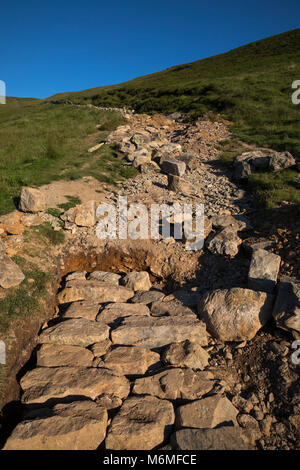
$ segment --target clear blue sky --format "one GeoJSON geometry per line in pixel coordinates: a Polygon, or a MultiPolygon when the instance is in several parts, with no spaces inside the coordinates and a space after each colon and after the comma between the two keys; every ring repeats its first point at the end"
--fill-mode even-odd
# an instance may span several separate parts
{"type": "Polygon", "coordinates": [[[80,90],[102,85],[118,83],[175,65],[196,60],[223,52],[259,39],[300,27],[300,17],[299,0],[126,0],[103,1],[99,0],[0,0],[0,79],[6,82],[8,96],[38,97],[44,98],[58,92],[80,90]]]}

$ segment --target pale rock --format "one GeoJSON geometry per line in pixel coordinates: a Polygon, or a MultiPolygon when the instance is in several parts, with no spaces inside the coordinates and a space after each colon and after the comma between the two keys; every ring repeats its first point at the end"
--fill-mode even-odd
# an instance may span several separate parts
{"type": "Polygon", "coordinates": [[[178,343],[174,343],[168,346],[164,352],[162,358],[165,363],[173,366],[180,367],[184,367],[203,370],[208,366],[210,356],[199,344],[187,340],[178,343]]]}
{"type": "Polygon", "coordinates": [[[73,272],[67,275],[65,281],[66,279],[66,282],[73,280],[85,280],[86,278],[86,271],[75,271],[77,272],[73,272]]]}
{"type": "Polygon", "coordinates": [[[249,288],[256,290],[272,293],[274,289],[276,284],[280,266],[281,260],[280,256],[262,249],[253,250],[251,260],[248,277],[248,284],[249,288]]]}
{"type": "Polygon", "coordinates": [[[11,288],[16,287],[26,278],[23,273],[17,264],[12,261],[6,254],[2,253],[0,256],[0,287],[7,289],[11,288]]]}
{"type": "Polygon", "coordinates": [[[117,302],[125,302],[134,295],[134,291],[125,287],[93,280],[89,281],[83,281],[77,280],[68,282],[66,286],[58,295],[58,301],[60,304],[85,300],[96,303],[117,302]]]}
{"type": "Polygon", "coordinates": [[[23,391],[22,402],[27,404],[38,403],[44,403],[52,399],[60,399],[73,396],[77,396],[86,397],[95,400],[99,395],[112,393],[121,398],[126,398],[130,391],[130,384],[126,378],[105,369],[70,367],[60,367],[54,368],[40,367],[27,372],[20,382],[23,391]]]}
{"type": "Polygon", "coordinates": [[[104,307],[98,315],[96,319],[97,322],[101,322],[107,324],[113,323],[117,320],[127,317],[136,316],[150,316],[150,312],[147,306],[138,304],[122,303],[115,303],[109,304],[104,307]]]}
{"type": "Polygon", "coordinates": [[[61,219],[66,222],[74,224],[81,227],[88,227],[96,225],[96,202],[92,200],[87,202],[70,209],[61,215],[61,219]]]}
{"type": "Polygon", "coordinates": [[[199,316],[206,324],[208,332],[214,337],[222,341],[242,341],[252,339],[262,326],[264,326],[271,316],[273,297],[263,292],[258,292],[247,289],[237,288],[229,289],[222,289],[209,292],[199,298],[198,311],[199,316]]]}
{"type": "Polygon", "coordinates": [[[214,428],[221,425],[237,425],[236,418],[238,414],[238,411],[227,398],[220,395],[214,395],[201,400],[197,400],[177,408],[176,413],[176,423],[178,427],[198,428],[202,428],[206,429],[210,428],[214,428]]]}
{"type": "Polygon", "coordinates": [[[60,367],[64,366],[83,367],[91,367],[93,362],[94,356],[92,352],[84,348],[76,346],[68,345],[42,344],[37,353],[37,358],[36,365],[39,367],[60,367]]]}
{"type": "Polygon", "coordinates": [[[21,211],[34,213],[46,210],[45,196],[39,189],[27,187],[23,187],[21,191],[19,207],[21,211]]]}
{"type": "Polygon", "coordinates": [[[96,317],[99,311],[100,305],[87,301],[80,301],[76,302],[73,302],[62,315],[62,317],[66,319],[77,318],[83,318],[87,320],[94,321],[96,320],[96,317]]]}
{"type": "Polygon", "coordinates": [[[108,418],[106,409],[98,405],[91,401],[78,401],[68,404],[57,404],[53,408],[48,410],[48,416],[44,417],[38,417],[32,420],[25,420],[18,424],[4,446],[4,450],[96,450],[105,438],[108,418]]]}
{"type": "Polygon", "coordinates": [[[208,239],[207,246],[208,250],[214,254],[223,255],[234,257],[238,253],[240,244],[243,242],[238,236],[235,227],[228,226],[217,233],[208,239]]]}
{"type": "Polygon", "coordinates": [[[124,319],[123,323],[111,332],[111,341],[115,344],[135,345],[151,349],[167,345],[174,342],[182,341],[187,339],[194,341],[203,346],[206,346],[208,342],[205,324],[191,317],[165,317],[157,318],[143,316],[145,317],[128,317],[124,319]]]}
{"type": "Polygon", "coordinates": [[[151,282],[148,273],[144,271],[140,272],[137,272],[133,271],[129,273],[122,279],[122,284],[128,288],[133,290],[136,291],[148,291],[151,287],[151,282]]]}
{"type": "Polygon", "coordinates": [[[148,377],[136,379],[134,384],[133,393],[137,395],[151,395],[159,398],[173,400],[195,400],[210,392],[214,388],[214,383],[212,374],[208,372],[196,372],[190,369],[172,368],[174,369],[168,369],[148,377]]]}
{"type": "Polygon", "coordinates": [[[141,375],[145,374],[148,369],[152,366],[160,361],[160,356],[159,354],[146,349],[132,346],[125,346],[121,347],[117,347],[108,352],[103,358],[103,367],[111,370],[123,375],[141,375]]]}
{"type": "Polygon", "coordinates": [[[119,285],[119,284],[121,277],[120,275],[111,272],[99,271],[95,271],[91,273],[90,273],[88,277],[89,280],[95,280],[108,283],[111,284],[119,285]]]}
{"type": "Polygon", "coordinates": [[[47,343],[63,345],[72,345],[85,347],[90,345],[107,339],[109,335],[109,327],[102,323],[97,323],[81,318],[77,319],[69,319],[47,328],[39,335],[38,339],[39,343],[47,343]]]}

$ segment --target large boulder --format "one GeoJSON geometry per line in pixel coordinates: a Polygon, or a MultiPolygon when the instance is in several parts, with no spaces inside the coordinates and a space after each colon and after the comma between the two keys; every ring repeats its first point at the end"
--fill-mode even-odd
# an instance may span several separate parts
{"type": "Polygon", "coordinates": [[[140,272],[137,272],[133,271],[129,273],[122,279],[122,284],[128,288],[133,290],[136,291],[148,291],[151,287],[151,282],[148,273],[144,271],[140,272]]]}
{"type": "Polygon", "coordinates": [[[19,207],[21,211],[26,212],[36,213],[37,212],[44,211],[46,208],[45,196],[39,189],[27,187],[23,187],[21,191],[19,207]]]}
{"type": "Polygon", "coordinates": [[[193,317],[186,316],[172,317],[163,317],[157,318],[144,316],[142,317],[128,317],[124,319],[123,323],[111,332],[111,341],[115,344],[135,345],[151,349],[167,345],[171,343],[188,339],[194,341],[203,346],[207,346],[207,335],[204,323],[201,322],[193,317]]]}
{"type": "Polygon", "coordinates": [[[249,289],[237,288],[229,289],[221,289],[210,292],[200,297],[198,305],[198,312],[199,316],[206,324],[208,332],[214,337],[222,341],[242,341],[252,339],[263,325],[271,318],[273,299],[272,295],[262,292],[256,292],[249,289]]]}
{"type": "Polygon", "coordinates": [[[274,254],[262,249],[253,250],[251,260],[248,277],[248,284],[249,288],[256,290],[272,293],[276,284],[280,266],[281,260],[280,256],[274,254]]]}
{"type": "Polygon", "coordinates": [[[171,403],[165,400],[161,400],[155,397],[147,396],[143,397],[131,397],[126,400],[117,414],[113,419],[105,441],[106,449],[113,450],[151,450],[163,443],[175,419],[173,407],[171,403]]]}
{"type": "Polygon", "coordinates": [[[23,273],[17,264],[12,261],[6,254],[2,253],[0,256],[0,287],[7,289],[18,286],[25,278],[23,273]]]}
{"type": "Polygon", "coordinates": [[[175,369],[168,369],[151,376],[137,379],[134,384],[133,393],[137,395],[143,395],[145,394],[155,396],[159,398],[173,400],[195,400],[210,392],[213,388],[215,383],[212,374],[208,372],[196,372],[190,369],[173,368],[175,369]]]}
{"type": "Polygon", "coordinates": [[[275,152],[270,156],[269,169],[272,171],[279,171],[293,166],[297,163],[296,162],[293,156],[288,152],[275,152]]]}
{"type": "Polygon", "coordinates": [[[292,332],[296,339],[300,339],[300,281],[289,277],[284,277],[279,284],[279,288],[273,312],[273,316],[278,327],[292,332]]]}
{"type": "Polygon", "coordinates": [[[186,165],[184,162],[170,158],[163,158],[161,164],[161,168],[164,173],[169,174],[175,175],[180,177],[183,176],[186,170],[186,165]]]}
{"type": "Polygon", "coordinates": [[[4,450],[96,450],[105,438],[107,423],[107,412],[105,408],[99,406],[91,401],[76,401],[69,404],[57,404],[51,409],[47,409],[34,419],[27,419],[19,424],[14,430],[4,446],[4,450]]]}
{"type": "Polygon", "coordinates": [[[27,404],[38,403],[44,403],[50,400],[75,396],[86,397],[95,400],[99,395],[112,393],[121,398],[126,398],[130,390],[130,384],[126,378],[105,369],[71,367],[38,367],[26,373],[20,382],[23,391],[22,402],[27,404]]]}

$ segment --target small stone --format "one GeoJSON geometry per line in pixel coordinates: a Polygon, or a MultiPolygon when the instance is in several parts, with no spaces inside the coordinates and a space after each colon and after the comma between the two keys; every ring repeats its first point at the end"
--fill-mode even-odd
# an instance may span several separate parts
{"type": "Polygon", "coordinates": [[[179,176],[174,175],[169,173],[168,178],[168,189],[177,193],[189,194],[192,192],[192,188],[190,183],[179,176]]]}
{"type": "Polygon", "coordinates": [[[165,296],[163,292],[157,291],[152,290],[154,291],[149,290],[151,291],[137,291],[134,296],[131,300],[132,303],[139,303],[147,305],[152,303],[156,301],[162,300],[165,296]]]}
{"type": "Polygon", "coordinates": [[[284,277],[280,283],[278,292],[273,312],[273,316],[276,322],[277,326],[283,329],[292,331],[296,339],[296,335],[300,333],[300,311],[299,307],[300,303],[300,281],[289,277],[284,277]]]}
{"type": "Polygon", "coordinates": [[[148,272],[136,272],[134,271],[129,273],[122,279],[122,284],[128,288],[133,290],[136,291],[148,291],[151,287],[151,283],[148,272]]]}
{"type": "Polygon", "coordinates": [[[96,225],[96,202],[92,200],[85,203],[77,206],[68,210],[62,216],[61,214],[61,219],[66,222],[74,224],[81,227],[88,227],[96,225]]]}
{"type": "Polygon", "coordinates": [[[209,354],[197,343],[187,340],[185,341],[171,344],[164,352],[162,358],[165,363],[178,367],[186,367],[203,370],[208,364],[209,358],[209,354]]]}
{"type": "Polygon", "coordinates": [[[66,282],[73,280],[85,280],[86,278],[86,271],[78,271],[71,273],[66,276],[66,282]]]}
{"type": "Polygon", "coordinates": [[[152,303],[151,310],[151,315],[155,317],[172,316],[189,316],[194,317],[195,315],[194,311],[189,308],[185,306],[180,302],[176,300],[172,301],[165,302],[167,301],[157,301],[152,303]]]}
{"type": "Polygon", "coordinates": [[[186,170],[186,165],[185,163],[181,161],[168,158],[164,158],[162,162],[161,163],[161,168],[164,173],[179,176],[183,176],[186,170]]]}
{"type": "Polygon", "coordinates": [[[215,254],[224,255],[234,257],[238,253],[240,244],[243,242],[238,236],[235,227],[229,226],[220,231],[215,235],[211,236],[207,241],[207,247],[209,251],[215,254]]]}

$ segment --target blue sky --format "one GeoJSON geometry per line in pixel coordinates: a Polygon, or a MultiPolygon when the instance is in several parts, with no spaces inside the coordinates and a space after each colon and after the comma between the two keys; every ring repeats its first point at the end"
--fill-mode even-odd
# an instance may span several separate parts
{"type": "Polygon", "coordinates": [[[299,0],[205,0],[126,0],[103,1],[99,0],[53,0],[45,2],[41,0],[0,0],[0,79],[6,82],[8,95],[44,98],[58,92],[80,90],[97,86],[118,83],[175,65],[196,60],[223,52],[259,39],[300,27],[300,17],[299,0]]]}

